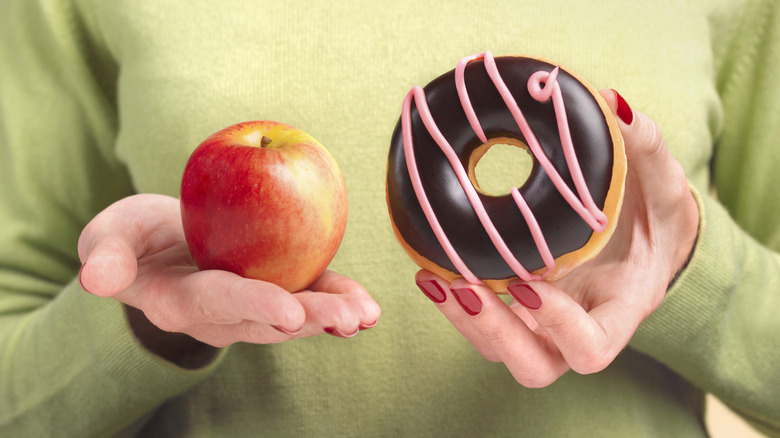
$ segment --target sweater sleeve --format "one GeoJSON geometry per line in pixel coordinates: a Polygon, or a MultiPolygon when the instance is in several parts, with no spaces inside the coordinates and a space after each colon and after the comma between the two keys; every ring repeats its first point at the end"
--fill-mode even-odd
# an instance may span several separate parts
{"type": "Polygon", "coordinates": [[[97,298],[83,291],[76,280],[79,264],[75,246],[82,227],[110,202],[133,192],[129,175],[112,151],[117,131],[116,97],[113,91],[119,70],[88,13],[75,2],[54,0],[21,0],[4,2],[0,22],[0,411],[0,436],[105,436],[139,422],[164,401],[203,380],[217,366],[219,359],[200,369],[185,370],[150,353],[139,344],[129,328],[123,306],[114,300],[97,298]]]}
{"type": "Polygon", "coordinates": [[[780,161],[777,140],[780,136],[780,32],[780,5],[777,1],[747,2],[742,17],[731,17],[732,38],[714,29],[715,38],[724,42],[724,46],[714,48],[718,59],[716,80],[723,108],[723,124],[714,152],[712,189],[701,188],[696,194],[701,216],[699,238],[690,263],[671,289],[659,309],[642,324],[631,342],[631,346],[660,360],[704,390],[714,394],[759,430],[772,436],[780,434],[780,331],[780,219],[780,181],[777,177],[780,161]]]}

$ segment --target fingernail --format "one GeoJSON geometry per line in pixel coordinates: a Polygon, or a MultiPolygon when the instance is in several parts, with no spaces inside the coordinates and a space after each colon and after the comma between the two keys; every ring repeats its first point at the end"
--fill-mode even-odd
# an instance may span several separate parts
{"type": "Polygon", "coordinates": [[[302,328],[299,329],[295,331],[291,331],[277,325],[271,325],[271,327],[280,332],[286,335],[293,336],[297,335],[301,332],[302,328]]]}
{"type": "Polygon", "coordinates": [[[84,291],[91,294],[91,292],[87,289],[85,287],[82,281],[82,275],[85,264],[82,264],[78,274],[78,280],[81,287],[84,291]]]}
{"type": "Polygon", "coordinates": [[[482,310],[483,306],[482,303],[474,291],[468,288],[462,288],[458,289],[452,289],[453,294],[460,305],[469,315],[474,316],[478,315],[482,310]]]}
{"type": "Polygon", "coordinates": [[[633,121],[633,112],[628,104],[625,100],[616,90],[612,89],[615,94],[617,102],[617,115],[626,125],[630,125],[633,121]]]}
{"type": "Polygon", "coordinates": [[[351,338],[357,335],[359,331],[359,329],[354,332],[355,333],[349,334],[345,334],[333,327],[327,327],[323,330],[330,335],[342,338],[351,338]]]}
{"type": "Polygon", "coordinates": [[[362,324],[362,322],[359,326],[359,330],[364,330],[372,328],[376,326],[378,322],[378,319],[372,323],[366,324],[362,324]]]}
{"type": "Polygon", "coordinates": [[[440,304],[446,301],[446,294],[439,284],[436,281],[430,280],[428,281],[417,281],[416,283],[421,290],[429,299],[438,304],[440,304]]]}
{"type": "Polygon", "coordinates": [[[515,300],[527,308],[534,310],[536,310],[540,308],[542,304],[540,297],[536,294],[530,286],[522,284],[514,285],[508,286],[509,292],[515,300]]]}

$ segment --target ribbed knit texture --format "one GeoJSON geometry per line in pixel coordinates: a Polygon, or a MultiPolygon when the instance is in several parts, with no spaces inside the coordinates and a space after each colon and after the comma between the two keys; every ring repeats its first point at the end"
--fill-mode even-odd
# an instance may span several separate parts
{"type": "Polygon", "coordinates": [[[780,100],[780,11],[776,1],[674,0],[652,2],[602,1],[346,1],[108,2],[85,0],[7,0],[0,15],[0,436],[290,436],[460,436],[611,437],[704,436],[702,394],[712,392],[768,434],[780,436],[780,295],[778,155],[780,100]],[[460,58],[487,50],[497,55],[523,53],[553,59],[580,73],[599,88],[617,88],[633,108],[650,115],[660,126],[669,147],[683,165],[701,206],[702,227],[694,257],[658,310],[640,328],[628,347],[605,372],[583,376],[570,372],[546,389],[521,388],[502,365],[485,361],[413,285],[414,266],[394,239],[385,205],[384,176],[390,139],[406,92],[453,68],[460,58]],[[138,191],[178,195],[181,172],[191,151],[211,133],[232,123],[255,119],[278,120],[304,129],[330,149],[346,176],[350,213],[345,239],[331,267],[361,282],[383,308],[379,324],[351,340],[322,336],[274,345],[233,345],[203,369],[185,371],[149,353],[134,339],[118,302],[90,296],[78,287],[76,242],[83,226],[109,203],[138,191]]]}

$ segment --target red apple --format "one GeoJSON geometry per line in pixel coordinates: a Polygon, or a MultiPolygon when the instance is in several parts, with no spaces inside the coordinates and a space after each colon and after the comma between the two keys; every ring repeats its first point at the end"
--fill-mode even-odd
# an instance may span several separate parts
{"type": "Polygon", "coordinates": [[[320,276],[332,260],[342,240],[347,221],[347,199],[344,179],[334,158],[319,142],[305,132],[285,124],[269,121],[252,121],[233,125],[211,135],[194,150],[186,165],[181,184],[181,212],[186,241],[198,268],[227,270],[248,278],[254,278],[274,283],[291,292],[304,289],[320,276]]]}

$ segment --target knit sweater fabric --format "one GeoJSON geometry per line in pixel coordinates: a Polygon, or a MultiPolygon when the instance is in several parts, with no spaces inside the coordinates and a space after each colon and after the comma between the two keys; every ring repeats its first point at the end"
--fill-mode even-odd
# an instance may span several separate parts
{"type": "MultiPolygon", "coordinates": [[[[780,167],[780,6],[776,0],[544,1],[307,1],[194,0],[183,2],[68,0],[3,0],[0,18],[0,436],[224,436],[467,436],[604,437],[707,436],[702,414],[705,393],[713,393],[765,434],[780,436],[780,190],[776,172],[780,167]],[[569,372],[547,388],[528,389],[518,385],[502,364],[484,360],[414,285],[415,266],[394,239],[385,202],[385,171],[390,139],[406,92],[453,68],[460,58],[487,50],[497,55],[520,53],[544,57],[566,65],[600,88],[613,88],[659,124],[669,149],[682,164],[698,200],[701,224],[694,255],[658,309],[641,325],[628,346],[605,371],[587,376],[569,372]],[[212,132],[244,120],[275,120],[299,127],[321,141],[337,159],[346,178],[350,212],[345,238],[331,268],[362,283],[383,309],[378,325],[349,340],[325,335],[273,345],[236,344],[222,350],[206,367],[185,370],[147,351],[134,337],[120,302],[87,294],[79,287],[76,242],[85,224],[110,203],[137,192],[177,196],[182,172],[189,153],[212,132]]],[[[512,172],[497,162],[492,172],[512,172]]]]}

